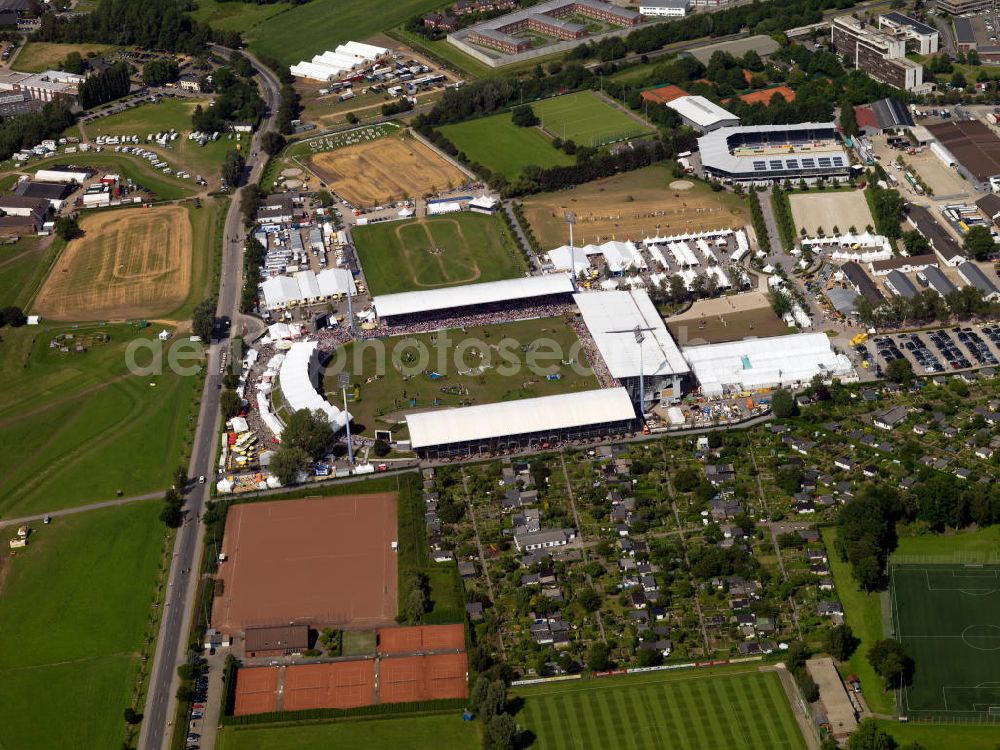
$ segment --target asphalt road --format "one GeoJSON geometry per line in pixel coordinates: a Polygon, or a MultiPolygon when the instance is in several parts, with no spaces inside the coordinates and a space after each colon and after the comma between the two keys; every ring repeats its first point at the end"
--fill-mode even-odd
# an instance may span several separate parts
{"type": "MultiPolygon", "coordinates": [[[[184,661],[196,594],[204,532],[200,519],[210,497],[210,483],[198,484],[196,478],[185,495],[185,522],[178,530],[169,578],[139,741],[141,749],[169,748],[173,720],[176,712],[177,668],[184,661]]],[[[206,476],[211,480],[215,475],[214,467],[220,424],[219,400],[222,377],[219,371],[222,353],[229,348],[228,333],[226,338],[212,343],[208,353],[208,369],[188,473],[190,477],[206,476]]],[[[222,264],[217,316],[229,316],[234,331],[242,330],[244,323],[238,310],[242,280],[243,228],[238,194],[234,193],[225,221],[222,264]]],[[[259,144],[261,135],[272,127],[279,102],[280,83],[274,74],[251,55],[243,52],[257,70],[269,114],[258,130],[247,156],[249,171],[248,182],[257,181],[267,159],[259,144]]],[[[223,48],[214,48],[217,53],[227,53],[223,48]]]]}

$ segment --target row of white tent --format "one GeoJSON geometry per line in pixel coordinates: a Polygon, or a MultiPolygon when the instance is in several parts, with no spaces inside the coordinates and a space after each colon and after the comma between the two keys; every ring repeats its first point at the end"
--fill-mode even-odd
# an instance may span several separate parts
{"type": "Polygon", "coordinates": [[[301,271],[291,275],[281,275],[268,278],[261,285],[265,305],[268,310],[280,310],[292,305],[321,302],[348,293],[353,297],[356,293],[356,286],[350,270],[343,268],[332,268],[320,271],[317,275],[313,270],[301,271]]]}
{"type": "Polygon", "coordinates": [[[290,67],[291,74],[296,77],[324,81],[329,81],[388,56],[390,50],[386,48],[358,42],[350,41],[337,47],[332,51],[327,51],[319,55],[315,55],[310,61],[302,61],[290,67]]]}

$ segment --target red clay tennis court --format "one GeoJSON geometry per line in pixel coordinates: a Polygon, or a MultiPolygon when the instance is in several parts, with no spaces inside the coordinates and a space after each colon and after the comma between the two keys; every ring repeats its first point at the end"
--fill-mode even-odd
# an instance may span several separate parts
{"type": "Polygon", "coordinates": [[[378,645],[377,649],[380,654],[403,654],[424,653],[436,651],[465,650],[465,635],[464,626],[460,624],[453,625],[437,625],[387,628],[378,630],[378,645]]]}
{"type": "Polygon", "coordinates": [[[343,709],[374,704],[374,660],[357,661],[290,666],[286,668],[283,697],[283,709],[289,711],[317,708],[332,708],[343,709]]]}
{"type": "Polygon", "coordinates": [[[468,697],[467,669],[467,657],[465,653],[426,656],[382,658],[379,669],[379,703],[396,703],[440,699],[468,697]]]}
{"type": "Polygon", "coordinates": [[[229,511],[221,552],[229,558],[220,564],[218,576],[222,592],[213,602],[212,626],[232,635],[248,626],[298,623],[367,628],[393,623],[397,612],[397,580],[396,553],[391,548],[397,534],[396,498],[393,493],[376,494],[234,505],[229,511]]]}
{"type": "Polygon", "coordinates": [[[242,715],[277,711],[277,691],[279,679],[279,669],[275,667],[251,668],[237,670],[237,675],[235,692],[234,715],[242,715]]]}

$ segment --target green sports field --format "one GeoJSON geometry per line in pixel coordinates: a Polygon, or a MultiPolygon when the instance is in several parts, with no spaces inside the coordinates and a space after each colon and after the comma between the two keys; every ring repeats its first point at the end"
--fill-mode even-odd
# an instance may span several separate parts
{"type": "Polygon", "coordinates": [[[500,280],[522,276],[527,269],[508,228],[499,217],[462,212],[423,219],[386,222],[355,228],[353,236],[369,291],[373,294],[386,294],[500,280]]]}
{"type": "Polygon", "coordinates": [[[0,374],[5,386],[0,396],[0,442],[4,447],[0,473],[0,516],[10,518],[113,499],[119,489],[126,496],[166,489],[180,458],[190,415],[196,415],[195,393],[199,378],[174,374],[166,366],[162,375],[129,375],[124,356],[129,343],[140,336],[155,340],[156,329],[138,330],[121,325],[107,326],[5,329],[0,344],[0,374]],[[61,333],[73,334],[66,353],[49,347],[49,343],[61,333]],[[77,343],[85,345],[88,351],[79,355],[72,350],[77,343]],[[110,343],[97,342],[97,333],[108,333],[110,343]]]}
{"type": "Polygon", "coordinates": [[[687,750],[719,750],[726,747],[742,750],[805,750],[805,744],[777,675],[753,671],[713,673],[683,671],[679,672],[656,672],[625,677],[561,683],[513,690],[524,699],[523,709],[515,716],[520,726],[534,735],[532,750],[571,750],[589,748],[633,750],[671,748],[687,750]]]}
{"type": "MultiPolygon", "coordinates": [[[[140,666],[139,654],[147,637],[155,635],[154,588],[164,548],[164,526],[158,521],[159,503],[149,502],[52,519],[51,525],[36,524],[28,546],[2,561],[5,577],[0,594],[0,744],[6,750],[47,750],[51,748],[119,748],[124,734],[123,709],[130,706],[140,666]]],[[[0,536],[4,548],[15,529],[6,528],[0,536]]]]}
{"type": "Polygon", "coordinates": [[[481,747],[478,723],[463,721],[459,711],[447,715],[351,721],[265,728],[248,726],[240,727],[227,727],[218,735],[217,750],[326,750],[330,748],[367,748],[373,750],[476,750],[481,747]]]}
{"type": "Polygon", "coordinates": [[[236,2],[223,2],[219,0],[196,0],[197,8],[190,14],[197,20],[207,24],[216,29],[246,33],[256,26],[293,7],[292,3],[278,2],[267,4],[236,2]]]}
{"type": "Polygon", "coordinates": [[[545,168],[574,164],[574,158],[553,147],[549,138],[535,126],[526,128],[513,125],[510,113],[505,113],[444,126],[439,129],[470,161],[480,164],[490,170],[504,175],[509,180],[515,179],[526,166],[533,165],[545,168]]]}
{"type": "Polygon", "coordinates": [[[535,114],[541,121],[542,127],[555,137],[573,141],[579,145],[597,147],[608,143],[627,139],[653,132],[653,127],[641,123],[629,115],[604,101],[593,91],[584,91],[543,100],[532,104],[535,114]]]}
{"type": "Polygon", "coordinates": [[[916,718],[947,715],[968,718],[1000,717],[1000,673],[997,660],[1000,652],[1000,565],[924,565],[893,565],[890,573],[893,619],[896,635],[915,664],[912,684],[904,689],[902,709],[916,718]]]}
{"type": "Polygon", "coordinates": [[[431,408],[493,403],[599,388],[598,380],[589,372],[586,356],[580,349],[576,334],[562,318],[545,318],[481,327],[382,339],[345,346],[328,368],[327,392],[338,393],[337,374],[342,368],[351,372],[360,392],[360,400],[349,405],[356,428],[373,437],[375,429],[393,429],[395,437],[403,435],[404,425],[396,425],[406,412],[431,408]],[[427,352],[426,367],[418,374],[407,377],[392,362],[417,369],[408,359],[421,349],[427,352]],[[550,341],[557,353],[552,356],[545,354],[541,341],[550,341]],[[520,365],[512,375],[504,370],[507,361],[516,361],[520,365]],[[533,374],[530,367],[534,362],[536,371],[545,368],[545,374],[533,374]],[[548,368],[559,378],[547,380],[548,368]],[[571,359],[581,367],[561,364],[571,359]],[[499,353],[502,341],[504,354],[499,353]]]}

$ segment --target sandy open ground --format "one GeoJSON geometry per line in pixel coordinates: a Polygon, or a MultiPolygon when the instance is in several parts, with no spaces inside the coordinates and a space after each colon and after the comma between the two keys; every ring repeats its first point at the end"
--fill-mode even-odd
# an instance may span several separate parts
{"type": "Polygon", "coordinates": [[[585,184],[574,189],[527,197],[523,204],[523,212],[543,249],[548,250],[568,243],[568,228],[563,214],[568,210],[576,213],[575,244],[597,243],[609,240],[636,240],[659,233],[666,235],[743,226],[749,221],[749,215],[738,196],[726,192],[714,193],[704,184],[684,181],[687,185],[673,189],[668,186],[674,181],[667,169],[655,166],[585,184]]]}
{"type": "Polygon", "coordinates": [[[396,499],[393,493],[235,505],[228,513],[222,550],[229,558],[220,564],[218,576],[222,591],[213,602],[212,627],[234,634],[248,626],[299,623],[347,628],[369,628],[393,623],[396,613],[397,571],[396,554],[390,546],[397,536],[396,499]]]}
{"type": "Polygon", "coordinates": [[[843,233],[853,226],[858,232],[864,231],[873,221],[864,193],[859,190],[849,192],[843,191],[821,191],[816,190],[806,193],[799,193],[788,196],[797,233],[803,226],[810,236],[816,236],[817,230],[821,227],[827,235],[832,235],[835,226],[843,233]]]}
{"type": "Polygon", "coordinates": [[[183,304],[189,292],[192,273],[192,232],[187,210],[181,206],[171,205],[149,208],[131,208],[84,215],[79,222],[86,235],[68,243],[42,287],[31,310],[49,319],[74,321],[83,320],[112,320],[166,315],[183,304]]]}
{"type": "Polygon", "coordinates": [[[373,141],[313,155],[311,159],[311,166],[320,178],[336,193],[356,206],[368,207],[406,197],[415,198],[461,185],[468,179],[463,173],[415,138],[385,137],[373,141]]]}
{"type": "Polygon", "coordinates": [[[766,296],[760,292],[749,292],[742,294],[695,302],[690,309],[679,315],[666,319],[666,324],[673,335],[682,346],[742,340],[750,336],[761,337],[780,335],[788,332],[788,327],[774,312],[766,296]]]}

